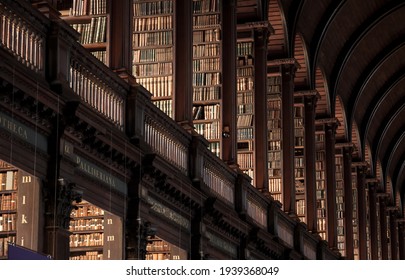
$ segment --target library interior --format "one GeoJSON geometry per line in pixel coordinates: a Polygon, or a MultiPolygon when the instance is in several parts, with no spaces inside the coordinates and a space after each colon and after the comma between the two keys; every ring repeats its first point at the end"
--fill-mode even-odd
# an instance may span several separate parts
{"type": "Polygon", "coordinates": [[[405,211],[403,207],[405,184],[405,20],[405,2],[399,0],[347,1],[315,0],[0,0],[0,259],[9,259],[9,251],[17,249],[61,260],[405,260],[405,211]]]}

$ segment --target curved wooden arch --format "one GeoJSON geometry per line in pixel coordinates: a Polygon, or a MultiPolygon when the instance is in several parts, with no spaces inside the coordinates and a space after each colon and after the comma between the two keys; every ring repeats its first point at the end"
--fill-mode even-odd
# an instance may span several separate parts
{"type": "Polygon", "coordinates": [[[391,173],[391,168],[393,161],[397,155],[402,154],[400,148],[404,146],[405,142],[405,131],[403,131],[398,137],[394,137],[391,142],[389,146],[390,148],[391,146],[390,152],[386,154],[383,158],[382,163],[385,167],[385,175],[386,173],[389,177],[392,172],[391,173]]]}
{"type": "Polygon", "coordinates": [[[384,179],[384,175],[382,167],[381,162],[378,158],[376,161],[376,168],[375,166],[376,173],[376,177],[379,181],[380,182],[380,186],[384,187],[385,185],[384,179]]]}
{"type": "Polygon", "coordinates": [[[297,33],[295,36],[294,41],[294,57],[300,66],[296,71],[294,78],[294,82],[295,90],[302,90],[309,89],[310,87],[310,75],[308,65],[308,58],[306,45],[304,40],[301,34],[297,33]]]}
{"type": "Polygon", "coordinates": [[[354,144],[353,154],[352,152],[352,154],[354,159],[356,158],[360,160],[361,159],[363,154],[362,149],[361,139],[359,133],[358,127],[356,122],[353,121],[351,127],[351,136],[349,140],[350,141],[354,144]]]}
{"type": "Polygon", "coordinates": [[[278,0],[269,0],[268,9],[268,20],[272,27],[274,32],[270,37],[268,44],[268,55],[269,59],[274,59],[288,56],[288,36],[286,36],[287,32],[287,27],[284,14],[281,6],[278,0]]]}
{"type": "Polygon", "coordinates": [[[379,135],[379,139],[376,144],[373,144],[373,148],[372,151],[374,151],[374,155],[379,155],[382,144],[382,142],[386,139],[388,130],[390,129],[392,124],[401,114],[401,113],[405,113],[405,103],[403,104],[398,104],[397,108],[393,109],[391,114],[386,117],[382,123],[377,131],[377,135],[379,135]]]}
{"type": "Polygon", "coordinates": [[[312,74],[315,70],[318,58],[320,49],[328,30],[341,8],[343,7],[347,0],[343,0],[341,1],[334,1],[328,6],[327,11],[323,14],[322,18],[315,31],[314,40],[316,43],[315,49],[313,47],[310,56],[312,58],[311,65],[315,68],[311,70],[312,74]]]}
{"type": "Polygon", "coordinates": [[[290,6],[289,20],[292,24],[290,25],[287,33],[289,38],[288,47],[289,52],[288,53],[290,57],[293,55],[294,47],[294,34],[296,34],[297,24],[304,7],[306,0],[301,0],[303,1],[292,1],[291,8],[290,6]]]}
{"type": "Polygon", "coordinates": [[[401,197],[399,192],[395,193],[395,205],[399,208],[399,212],[403,214],[403,216],[405,216],[403,212],[403,206],[401,197]]]}
{"type": "Polygon", "coordinates": [[[335,102],[335,116],[339,121],[340,124],[336,130],[336,140],[341,142],[345,142],[349,140],[346,115],[345,108],[346,107],[344,107],[340,96],[337,96],[335,102]]]}
{"type": "Polygon", "coordinates": [[[317,102],[316,111],[316,115],[318,118],[322,118],[329,117],[331,114],[331,109],[329,97],[328,86],[326,80],[324,79],[324,75],[322,70],[318,67],[316,68],[315,77],[315,88],[318,92],[320,96],[320,98],[317,102]]]}
{"type": "Polygon", "coordinates": [[[371,148],[369,143],[368,140],[365,144],[364,151],[364,162],[365,160],[368,164],[370,168],[370,172],[373,176],[374,174],[374,170],[372,157],[371,148]]]}
{"type": "Polygon", "coordinates": [[[392,90],[396,88],[400,83],[405,81],[405,68],[395,74],[388,80],[378,92],[373,99],[372,104],[368,107],[373,109],[371,110],[367,110],[368,113],[364,116],[363,121],[366,124],[363,127],[362,135],[368,135],[370,127],[373,123],[374,118],[377,114],[378,111],[381,107],[384,101],[389,97],[392,90]]]}
{"type": "Polygon", "coordinates": [[[341,80],[340,78],[345,67],[354,50],[355,50],[358,45],[367,34],[383,20],[401,7],[405,6],[405,2],[399,3],[395,2],[394,4],[389,5],[384,9],[379,10],[375,15],[369,18],[356,30],[346,42],[344,46],[340,52],[338,56],[337,61],[341,61],[341,63],[338,63],[333,67],[331,75],[331,81],[332,96],[334,97],[336,94],[338,86],[341,80]]]}
{"type": "Polygon", "coordinates": [[[368,65],[360,76],[356,83],[354,87],[353,93],[349,99],[347,106],[347,110],[350,120],[354,119],[354,114],[363,94],[366,87],[368,83],[377,72],[384,63],[389,60],[389,58],[402,49],[405,45],[405,38],[400,38],[381,51],[372,62],[368,65]]]}
{"type": "Polygon", "coordinates": [[[386,193],[388,194],[390,202],[394,205],[395,205],[395,198],[392,185],[392,180],[390,176],[386,176],[385,181],[386,193]]]}

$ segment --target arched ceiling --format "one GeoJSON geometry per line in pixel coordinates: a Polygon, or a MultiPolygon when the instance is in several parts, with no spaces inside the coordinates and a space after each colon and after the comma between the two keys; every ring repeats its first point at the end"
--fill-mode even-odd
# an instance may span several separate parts
{"type": "MultiPolygon", "coordinates": [[[[320,93],[321,98],[316,109],[318,118],[330,117],[345,118],[346,126],[344,132],[340,131],[339,141],[349,141],[356,142],[357,154],[364,161],[369,161],[372,175],[383,174],[385,183],[388,177],[392,183],[392,193],[396,194],[405,192],[405,146],[405,0],[375,0],[371,1],[355,0],[270,0],[266,1],[256,0],[238,0],[238,22],[245,20],[250,13],[250,21],[256,13],[256,20],[268,20],[275,31],[270,37],[268,52],[268,58],[291,57],[305,49],[306,57],[306,72],[310,75],[306,84],[310,89],[317,89],[320,93]],[[251,12],[243,15],[243,7],[250,5],[251,12]],[[296,41],[298,33],[300,40],[296,41]],[[259,15],[266,15],[261,19],[259,15]]],[[[303,76],[298,79],[304,85],[303,76]]]]}
{"type": "Polygon", "coordinates": [[[379,174],[383,174],[385,182],[387,177],[391,178],[394,193],[405,184],[404,164],[405,158],[405,23],[405,0],[375,0],[371,1],[353,0],[343,0],[339,1],[329,0],[299,0],[293,1],[280,1],[285,14],[289,15],[288,19],[294,19],[294,34],[300,34],[307,47],[307,52],[309,57],[307,66],[310,70],[313,89],[316,85],[318,68],[322,70],[328,89],[332,117],[337,115],[341,109],[336,107],[336,97],[340,98],[348,126],[346,130],[351,131],[353,123],[357,123],[359,139],[352,139],[354,133],[347,133],[350,142],[354,140],[363,145],[360,150],[365,151],[362,160],[370,160],[374,174],[378,169],[379,174]],[[380,160],[381,166],[377,166],[380,160]]]}

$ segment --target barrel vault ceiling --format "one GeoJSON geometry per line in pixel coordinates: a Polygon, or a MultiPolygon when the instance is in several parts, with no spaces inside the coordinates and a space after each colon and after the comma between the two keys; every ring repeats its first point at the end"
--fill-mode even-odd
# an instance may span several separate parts
{"type": "Polygon", "coordinates": [[[237,0],[238,23],[253,21],[269,21],[273,32],[269,37],[268,50],[268,59],[289,58],[294,57],[301,66],[297,71],[295,81],[295,90],[318,90],[321,96],[317,108],[317,118],[337,118],[340,124],[337,130],[336,141],[354,143],[354,161],[368,161],[370,168],[370,176],[377,177],[382,185],[389,186],[386,190],[393,201],[403,198],[405,179],[405,0],[375,0],[371,1],[355,0],[237,0]]]}

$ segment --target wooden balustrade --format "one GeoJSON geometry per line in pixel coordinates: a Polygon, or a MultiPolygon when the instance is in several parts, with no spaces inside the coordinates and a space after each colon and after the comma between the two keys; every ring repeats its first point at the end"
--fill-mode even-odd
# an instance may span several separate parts
{"type": "MultiPolygon", "coordinates": [[[[157,119],[153,118],[152,119],[150,115],[146,115],[145,120],[145,142],[151,146],[152,150],[167,160],[172,164],[179,168],[181,172],[187,175],[188,169],[188,145],[187,145],[181,141],[181,137],[176,137],[176,133],[172,133],[177,130],[170,127],[170,119],[168,124],[166,123],[159,118],[157,119]]],[[[187,135],[186,139],[191,137],[187,135]]],[[[159,110],[157,107],[155,110],[159,110]]]]}
{"type": "MultiPolygon", "coordinates": [[[[105,73],[99,72],[97,76],[94,71],[88,69],[93,68],[78,61],[73,56],[70,67],[69,84],[72,90],[86,103],[91,107],[100,113],[122,131],[124,129],[125,99],[125,94],[113,89],[110,85],[111,83],[104,79],[112,74],[102,75],[105,73]]],[[[121,91],[125,92],[124,87],[121,91]]]]}
{"type": "Polygon", "coordinates": [[[208,187],[210,189],[221,198],[225,200],[233,205],[235,202],[235,187],[236,175],[224,162],[214,155],[211,151],[207,149],[204,154],[203,157],[202,177],[203,181],[208,187]]]}
{"type": "Polygon", "coordinates": [[[267,228],[267,209],[266,211],[267,205],[262,205],[249,196],[246,200],[246,207],[247,215],[250,217],[260,225],[265,228],[267,228]]]}
{"type": "Polygon", "coordinates": [[[18,5],[24,6],[23,3],[16,3],[20,1],[5,1],[7,5],[0,1],[0,47],[5,49],[18,59],[17,60],[29,68],[37,72],[42,72],[44,68],[45,50],[45,33],[43,32],[46,28],[43,23],[38,25],[39,19],[34,26],[32,22],[27,21],[22,18],[35,18],[34,14],[30,14],[18,5]],[[23,13],[28,13],[20,17],[19,13],[23,13]],[[18,13],[11,8],[18,8],[18,13]],[[42,28],[42,32],[38,31],[42,28]]]}

